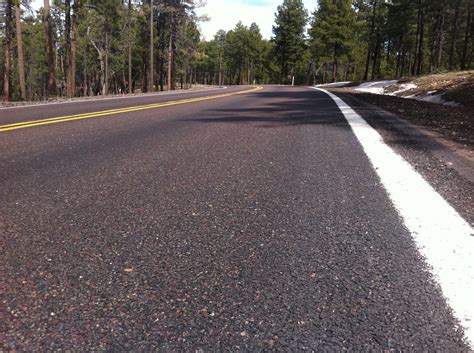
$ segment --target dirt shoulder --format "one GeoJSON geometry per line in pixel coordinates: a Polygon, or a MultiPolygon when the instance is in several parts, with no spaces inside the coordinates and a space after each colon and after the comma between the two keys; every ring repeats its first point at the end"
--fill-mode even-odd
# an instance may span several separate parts
{"type": "MultiPolygon", "coordinates": [[[[474,106],[455,107],[420,101],[393,96],[383,95],[379,95],[363,92],[356,91],[350,88],[329,88],[327,89],[337,94],[343,94],[355,97],[369,103],[388,111],[396,114],[402,118],[418,126],[434,131],[447,139],[463,145],[467,149],[474,150],[474,106]]],[[[472,92],[466,93],[471,94],[472,92]]]]}

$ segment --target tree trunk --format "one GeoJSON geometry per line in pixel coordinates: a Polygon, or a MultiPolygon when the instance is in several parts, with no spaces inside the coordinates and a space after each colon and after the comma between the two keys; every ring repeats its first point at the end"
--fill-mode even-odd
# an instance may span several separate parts
{"type": "Polygon", "coordinates": [[[132,74],[132,42],[131,23],[131,17],[132,7],[131,0],[128,0],[128,93],[133,93],[132,74]]]}
{"type": "Polygon", "coordinates": [[[468,7],[468,11],[466,24],[466,28],[464,41],[463,48],[461,63],[461,70],[466,70],[467,68],[467,62],[468,62],[467,58],[469,42],[471,38],[471,33],[472,19],[473,1],[470,1],[467,5],[468,7]]]}
{"type": "Polygon", "coordinates": [[[84,88],[83,91],[84,89],[84,96],[89,96],[89,89],[88,80],[88,76],[86,72],[84,72],[83,84],[84,88]]]}
{"type": "Polygon", "coordinates": [[[67,65],[65,72],[64,72],[66,80],[66,89],[67,95],[69,92],[69,71],[71,52],[71,0],[65,0],[65,30],[64,37],[65,35],[66,59],[66,67],[67,65]]]}
{"type": "Polygon", "coordinates": [[[373,54],[373,63],[371,79],[373,80],[377,78],[379,78],[379,71],[381,70],[378,70],[379,66],[378,67],[379,61],[380,47],[381,43],[380,36],[380,29],[377,29],[377,34],[375,46],[373,54]]]}
{"type": "Polygon", "coordinates": [[[188,62],[185,62],[184,67],[184,73],[182,78],[184,86],[185,91],[188,87],[187,86],[187,78],[188,66],[188,62]]]}
{"type": "Polygon", "coordinates": [[[48,80],[47,89],[48,95],[55,95],[57,90],[56,83],[55,60],[54,55],[53,40],[53,36],[51,23],[50,12],[50,5],[49,0],[44,0],[43,17],[44,30],[45,34],[48,65],[48,80]]]}
{"type": "Polygon", "coordinates": [[[247,62],[247,84],[251,84],[251,66],[250,62],[247,62]]]}
{"type": "Polygon", "coordinates": [[[396,76],[397,78],[401,76],[402,75],[401,70],[401,61],[403,50],[403,44],[404,34],[402,33],[400,37],[400,40],[397,53],[396,68],[396,76]]]}
{"type": "Polygon", "coordinates": [[[76,68],[77,46],[77,13],[79,2],[79,0],[75,0],[73,7],[73,12],[71,16],[71,24],[70,53],[68,63],[68,74],[67,95],[69,99],[75,97],[76,91],[76,68]]]}
{"type": "Polygon", "coordinates": [[[365,67],[364,80],[368,79],[369,70],[370,66],[370,61],[372,54],[372,49],[373,45],[372,41],[374,36],[375,28],[375,23],[377,7],[377,0],[372,1],[373,10],[371,22],[371,30],[369,35],[369,39],[367,53],[366,63],[365,67]]]}
{"type": "Polygon", "coordinates": [[[439,14],[438,14],[434,21],[433,25],[432,26],[430,42],[430,52],[429,69],[429,73],[432,73],[435,66],[436,56],[436,47],[437,34],[439,23],[439,14]]]}
{"type": "MultiPolygon", "coordinates": [[[[159,81],[160,91],[164,91],[164,72],[163,67],[164,69],[164,64],[163,60],[160,60],[159,65],[159,81]]],[[[163,55],[162,51],[160,57],[162,58],[164,57],[164,53],[163,55]]]]}
{"type": "Polygon", "coordinates": [[[410,51],[408,54],[408,62],[407,67],[408,65],[407,71],[413,75],[414,75],[413,69],[414,67],[413,61],[414,57],[410,51]]]}
{"type": "Polygon", "coordinates": [[[422,0],[420,0],[419,5],[420,30],[419,33],[419,43],[417,60],[416,75],[420,75],[422,74],[423,64],[423,58],[424,30],[424,5],[422,0]]]}
{"type": "Polygon", "coordinates": [[[103,96],[108,95],[109,91],[109,46],[108,42],[109,42],[108,38],[108,34],[106,31],[105,36],[105,62],[104,85],[103,96]]]}
{"type": "MultiPolygon", "coordinates": [[[[97,94],[105,95],[107,93],[107,89],[106,78],[107,74],[106,73],[108,69],[108,63],[105,62],[109,59],[106,57],[107,49],[101,48],[99,48],[95,42],[90,36],[89,38],[90,42],[97,52],[100,65],[100,80],[97,81],[100,82],[100,86],[97,90],[97,94]]],[[[108,43],[108,39],[107,30],[106,32],[106,48],[108,43]]],[[[88,34],[89,36],[89,31],[88,34]]]]}
{"type": "Polygon", "coordinates": [[[145,63],[145,58],[143,58],[142,73],[142,80],[141,89],[142,93],[147,92],[148,88],[148,70],[145,63]]]}
{"type": "MultiPolygon", "coordinates": [[[[59,65],[61,76],[64,80],[65,74],[65,63],[66,59],[64,54],[59,54],[59,65]]],[[[61,85],[61,87],[59,91],[60,96],[61,95],[63,94],[63,90],[64,86],[62,82],[61,85]]]]}
{"type": "Polygon", "coordinates": [[[386,61],[388,64],[390,61],[390,56],[391,58],[393,44],[391,39],[389,39],[387,44],[386,61]]]}
{"type": "Polygon", "coordinates": [[[365,69],[365,71],[363,79],[365,81],[369,80],[368,79],[370,64],[372,54],[371,51],[370,45],[369,43],[367,54],[365,69]]]}
{"type": "Polygon", "coordinates": [[[19,0],[16,0],[15,7],[16,36],[17,40],[18,69],[19,73],[19,79],[21,99],[26,101],[26,88],[25,71],[24,58],[23,41],[21,25],[21,17],[20,4],[19,0]]]}
{"type": "Polygon", "coordinates": [[[406,62],[406,53],[404,50],[402,53],[402,59],[400,71],[400,75],[402,78],[405,72],[406,62]]]}
{"type": "Polygon", "coordinates": [[[65,18],[65,30],[66,46],[67,62],[66,85],[66,94],[69,99],[75,96],[75,89],[76,55],[77,15],[76,13],[77,11],[79,0],[74,0],[73,11],[71,16],[71,0],[65,0],[66,11],[65,18]]]}
{"type": "Polygon", "coordinates": [[[84,46],[83,51],[84,62],[83,69],[83,88],[84,96],[89,96],[88,71],[88,65],[86,52],[87,50],[86,46],[84,46]]]}
{"type": "Polygon", "coordinates": [[[418,52],[419,48],[420,30],[420,10],[418,7],[417,20],[417,24],[416,37],[415,35],[416,40],[414,58],[413,65],[411,65],[411,72],[412,76],[415,76],[416,74],[417,66],[418,52]]]}
{"type": "Polygon", "coordinates": [[[222,86],[223,85],[222,80],[222,53],[219,53],[219,86],[222,86]]]}
{"type": "Polygon", "coordinates": [[[173,29],[174,31],[173,20],[173,16],[174,18],[173,12],[171,12],[170,29],[169,45],[168,52],[168,90],[171,91],[175,89],[174,79],[173,75],[174,71],[174,38],[173,29]]]}
{"type": "Polygon", "coordinates": [[[149,85],[149,92],[154,92],[154,40],[154,11],[153,7],[154,5],[154,1],[150,0],[150,64],[149,85]]]}
{"type": "Polygon", "coordinates": [[[347,81],[347,79],[351,65],[350,63],[347,63],[345,67],[344,74],[344,76],[343,81],[347,81]]]}
{"type": "Polygon", "coordinates": [[[11,98],[11,51],[12,31],[12,27],[11,0],[6,0],[5,23],[5,27],[4,50],[4,70],[3,93],[3,99],[7,102],[9,102],[11,98]]]}
{"type": "Polygon", "coordinates": [[[441,65],[443,51],[444,37],[444,24],[445,20],[444,7],[442,7],[439,16],[440,16],[439,20],[439,24],[437,34],[437,43],[436,56],[437,54],[435,65],[436,68],[439,68],[441,65]]]}
{"type": "Polygon", "coordinates": [[[454,54],[455,44],[457,36],[458,23],[459,15],[459,11],[461,3],[461,1],[459,0],[456,4],[454,18],[452,26],[451,35],[451,40],[449,52],[448,70],[452,70],[454,65],[453,60],[454,62],[454,54]]]}

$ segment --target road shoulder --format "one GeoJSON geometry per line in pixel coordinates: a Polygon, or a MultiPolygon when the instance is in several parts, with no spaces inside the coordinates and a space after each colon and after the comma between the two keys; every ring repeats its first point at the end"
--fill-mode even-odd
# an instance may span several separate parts
{"type": "Polygon", "coordinates": [[[472,228],[444,197],[440,195],[426,179],[422,177],[418,169],[413,166],[413,161],[408,161],[395,149],[389,145],[377,130],[366,121],[366,117],[356,111],[341,98],[330,92],[317,88],[330,96],[340,109],[365,152],[405,225],[410,232],[420,252],[453,311],[460,324],[464,329],[466,339],[470,344],[474,344],[474,327],[471,322],[474,315],[471,296],[474,289],[474,278],[472,274],[472,264],[474,239],[472,228]]]}
{"type": "Polygon", "coordinates": [[[422,175],[439,194],[453,206],[460,215],[472,225],[474,221],[474,175],[473,171],[474,159],[474,150],[467,145],[449,139],[437,132],[424,126],[416,125],[402,116],[385,110],[347,93],[333,92],[345,101],[375,129],[380,133],[386,143],[412,165],[415,170],[422,175]]]}

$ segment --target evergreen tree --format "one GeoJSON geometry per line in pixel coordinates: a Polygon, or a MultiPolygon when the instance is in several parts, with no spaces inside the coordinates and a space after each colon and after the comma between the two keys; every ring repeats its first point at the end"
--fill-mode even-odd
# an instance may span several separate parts
{"type": "Polygon", "coordinates": [[[53,30],[51,21],[50,0],[44,0],[43,15],[43,23],[45,34],[45,38],[46,42],[45,44],[47,53],[48,63],[48,75],[47,94],[56,94],[56,71],[54,59],[54,55],[53,30]]]}
{"type": "Polygon", "coordinates": [[[310,36],[310,43],[311,51],[314,57],[318,58],[320,62],[331,60],[333,68],[333,81],[336,81],[338,77],[338,69],[340,62],[344,60],[347,62],[355,44],[354,40],[355,38],[354,34],[356,15],[352,5],[351,0],[320,0],[317,9],[314,14],[314,18],[309,32],[310,36]]]}
{"type": "Polygon", "coordinates": [[[302,59],[306,47],[305,38],[305,29],[308,19],[308,15],[307,11],[304,7],[302,0],[284,0],[283,4],[278,7],[275,17],[275,23],[273,29],[275,48],[275,56],[280,67],[281,71],[281,83],[290,83],[292,77],[302,73],[297,71],[297,68],[302,59]]]}
{"type": "Polygon", "coordinates": [[[11,97],[11,78],[12,66],[11,62],[12,42],[13,29],[12,28],[12,0],[7,0],[5,3],[5,13],[4,18],[5,20],[3,46],[4,55],[3,80],[3,96],[5,101],[10,101],[11,97]]]}

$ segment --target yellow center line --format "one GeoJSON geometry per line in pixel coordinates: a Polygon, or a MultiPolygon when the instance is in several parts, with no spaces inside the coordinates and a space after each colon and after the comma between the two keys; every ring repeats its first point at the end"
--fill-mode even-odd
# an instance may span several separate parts
{"type": "Polygon", "coordinates": [[[8,131],[26,128],[30,127],[46,125],[64,122],[78,120],[87,119],[136,111],[159,108],[168,106],[184,104],[221,98],[244,94],[255,92],[264,88],[259,86],[248,90],[232,93],[222,94],[210,96],[187,99],[175,101],[137,106],[94,112],[51,118],[42,119],[8,124],[4,125],[0,125],[0,132],[8,131]]]}

